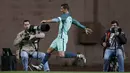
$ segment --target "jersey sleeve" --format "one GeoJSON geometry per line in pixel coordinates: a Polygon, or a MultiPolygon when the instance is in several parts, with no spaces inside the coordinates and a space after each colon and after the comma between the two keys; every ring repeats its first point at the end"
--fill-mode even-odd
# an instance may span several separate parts
{"type": "Polygon", "coordinates": [[[80,22],[74,19],[72,19],[72,24],[73,24],[80,28],[85,29],[86,27],[84,25],[80,24],[80,22]]]}
{"type": "Polygon", "coordinates": [[[62,17],[56,17],[58,18],[53,18],[52,21],[55,22],[60,22],[61,18],[62,17]]]}

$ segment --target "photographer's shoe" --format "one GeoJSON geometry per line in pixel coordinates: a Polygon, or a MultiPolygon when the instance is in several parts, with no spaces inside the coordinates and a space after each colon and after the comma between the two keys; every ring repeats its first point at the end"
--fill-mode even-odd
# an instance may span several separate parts
{"type": "Polygon", "coordinates": [[[36,69],[37,70],[42,70],[42,66],[40,65],[37,66],[32,64],[32,67],[36,69]]]}
{"type": "Polygon", "coordinates": [[[78,54],[77,58],[78,56],[78,58],[82,58],[85,64],[86,64],[86,59],[84,55],[82,54],[78,54]]]}

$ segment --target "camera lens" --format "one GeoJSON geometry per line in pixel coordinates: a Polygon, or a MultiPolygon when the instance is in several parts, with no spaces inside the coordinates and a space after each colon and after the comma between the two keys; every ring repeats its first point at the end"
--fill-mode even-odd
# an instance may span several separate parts
{"type": "Polygon", "coordinates": [[[42,32],[46,32],[50,30],[50,28],[49,24],[42,24],[40,25],[40,29],[42,32]]]}
{"type": "Polygon", "coordinates": [[[111,28],[111,33],[115,33],[115,28],[111,28]]]}

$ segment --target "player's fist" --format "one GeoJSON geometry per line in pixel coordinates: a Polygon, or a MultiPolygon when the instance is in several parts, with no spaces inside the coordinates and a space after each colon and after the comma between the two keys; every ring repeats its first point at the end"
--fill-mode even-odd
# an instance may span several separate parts
{"type": "Polygon", "coordinates": [[[85,28],[86,35],[87,34],[91,34],[93,31],[89,28],[85,28]]]}

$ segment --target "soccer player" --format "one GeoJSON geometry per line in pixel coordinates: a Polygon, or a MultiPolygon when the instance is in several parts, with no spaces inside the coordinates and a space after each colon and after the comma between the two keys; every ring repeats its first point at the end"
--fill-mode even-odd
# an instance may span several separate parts
{"type": "MultiPolygon", "coordinates": [[[[92,30],[88,28],[87,28],[79,23],[78,21],[72,18],[69,12],[69,8],[68,4],[63,4],[62,3],[61,8],[62,15],[59,17],[48,20],[42,20],[41,23],[46,23],[55,22],[59,23],[59,30],[57,38],[53,41],[47,51],[44,59],[44,63],[46,63],[47,60],[48,62],[49,56],[50,58],[52,52],[54,51],[58,51],[58,55],[59,57],[70,58],[77,58],[75,57],[81,58],[85,61],[83,62],[86,63],[86,59],[84,55],[82,54],[77,54],[69,52],[66,52],[66,47],[68,40],[68,32],[72,24],[73,24],[85,30],[86,34],[88,34],[92,32],[92,30]]],[[[36,67],[38,66],[33,66],[38,69],[40,69],[38,68],[43,66],[36,67]]]]}

